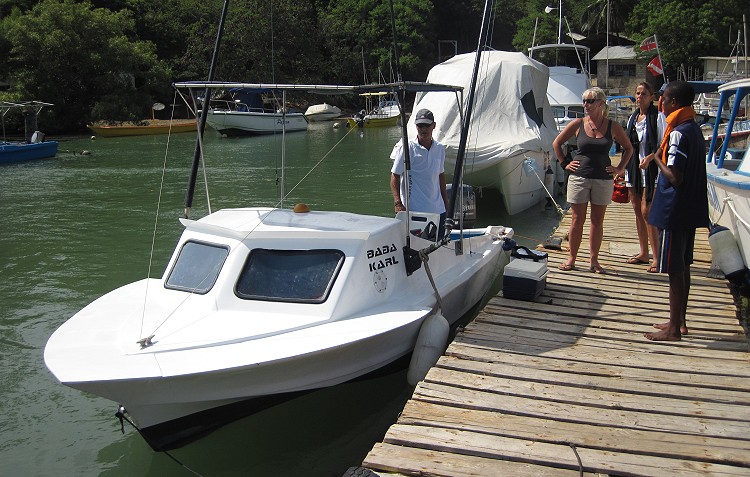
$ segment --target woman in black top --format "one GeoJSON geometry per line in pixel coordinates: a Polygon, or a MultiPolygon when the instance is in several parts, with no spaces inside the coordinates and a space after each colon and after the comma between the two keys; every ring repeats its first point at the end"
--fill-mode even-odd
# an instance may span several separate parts
{"type": "Polygon", "coordinates": [[[603,221],[607,205],[611,202],[613,187],[613,174],[622,175],[633,151],[632,145],[620,124],[606,118],[607,106],[605,93],[601,88],[595,87],[587,90],[582,95],[586,116],[572,121],[564,128],[553,142],[553,148],[564,169],[571,173],[568,182],[567,199],[571,206],[572,218],[569,233],[569,256],[559,267],[562,271],[573,270],[581,242],[589,202],[591,202],[590,249],[590,271],[597,273],[605,273],[599,262],[598,256],[603,236],[603,221]],[[575,134],[577,137],[577,152],[575,157],[569,162],[563,160],[562,145],[575,134]],[[609,155],[613,139],[623,147],[622,158],[617,168],[613,167],[609,155]]]}

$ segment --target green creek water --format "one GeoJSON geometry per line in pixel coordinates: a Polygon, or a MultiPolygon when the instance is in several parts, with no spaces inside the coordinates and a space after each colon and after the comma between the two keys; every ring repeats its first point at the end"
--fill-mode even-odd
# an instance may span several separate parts
{"type": "MultiPolygon", "coordinates": [[[[60,385],[43,364],[43,350],[49,336],[63,322],[94,299],[115,288],[149,275],[160,276],[180,233],[184,193],[194,149],[194,134],[90,140],[86,137],[62,140],[57,158],[0,167],[0,429],[0,474],[12,476],[139,476],[192,475],[164,454],[154,453],[131,427],[123,434],[114,415],[117,404],[60,385]]],[[[404,372],[318,391],[230,424],[172,454],[197,473],[207,476],[340,476],[350,466],[358,465],[375,442],[380,440],[411,394],[404,372]]],[[[307,132],[286,135],[286,208],[303,201],[316,210],[338,210],[387,216],[394,214],[388,183],[391,147],[399,138],[400,128],[356,130],[334,129],[331,123],[316,123],[307,132]]],[[[221,138],[210,130],[205,137],[208,184],[212,210],[249,205],[273,206],[278,203],[281,168],[281,137],[221,138]]],[[[479,225],[493,224],[514,226],[519,243],[532,246],[544,240],[558,223],[557,213],[539,206],[513,217],[506,217],[496,193],[488,192],[479,201],[479,225]]],[[[196,218],[208,213],[202,170],[191,217],[196,218]]]]}

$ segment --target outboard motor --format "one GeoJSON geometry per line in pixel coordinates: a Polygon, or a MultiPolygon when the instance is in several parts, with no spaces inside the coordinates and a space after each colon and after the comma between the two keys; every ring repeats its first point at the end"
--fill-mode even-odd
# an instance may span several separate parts
{"type": "Polygon", "coordinates": [[[710,231],[708,239],[712,252],[714,262],[718,265],[722,272],[729,281],[735,284],[741,284],[744,280],[746,269],[739,248],[732,232],[725,227],[714,224],[710,231]]]}

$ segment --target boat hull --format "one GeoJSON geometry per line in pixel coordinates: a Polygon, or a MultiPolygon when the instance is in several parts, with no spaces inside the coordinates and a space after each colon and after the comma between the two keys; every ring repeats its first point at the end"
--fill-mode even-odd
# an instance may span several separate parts
{"type": "Polygon", "coordinates": [[[734,235],[741,252],[742,258],[746,267],[750,262],[750,229],[747,225],[750,217],[750,177],[723,169],[719,169],[713,164],[707,165],[708,193],[711,220],[729,229],[734,235]]]}
{"type": "Polygon", "coordinates": [[[335,119],[341,115],[341,111],[338,107],[325,103],[311,106],[304,113],[305,118],[310,122],[326,121],[335,119]]]}
{"type": "Polygon", "coordinates": [[[196,120],[174,122],[170,125],[168,121],[165,123],[157,123],[139,126],[135,125],[116,125],[112,126],[100,125],[91,125],[87,126],[95,135],[103,137],[119,137],[149,135],[157,135],[173,133],[195,132],[197,129],[196,120]]]}
{"type": "MultiPolygon", "coordinates": [[[[410,274],[404,269],[405,211],[395,219],[334,212],[295,213],[285,209],[250,209],[221,210],[199,221],[184,221],[187,227],[167,269],[174,269],[183,245],[198,240],[235,251],[226,258],[215,283],[208,292],[192,294],[168,285],[170,271],[161,279],[144,279],[101,296],[61,326],[50,338],[45,349],[45,364],[63,384],[121,403],[135,424],[160,445],[185,440],[192,430],[202,432],[206,426],[191,420],[189,416],[250,400],[266,402],[350,381],[378,370],[412,353],[423,320],[435,311],[437,301],[424,266],[410,274]],[[312,247],[316,250],[334,250],[346,257],[335,277],[328,299],[318,303],[241,298],[235,288],[253,250],[303,250],[312,247]],[[158,329],[143,349],[136,344],[145,329],[158,329]]],[[[442,314],[453,324],[481,301],[508,260],[501,246],[513,229],[490,227],[466,231],[461,255],[450,246],[440,247],[430,255],[429,267],[441,296],[442,314]]],[[[418,251],[433,243],[414,235],[410,245],[418,251]]]]}
{"type": "Polygon", "coordinates": [[[398,123],[399,117],[398,115],[387,117],[379,117],[367,115],[362,120],[355,118],[347,118],[348,126],[352,128],[357,127],[371,128],[396,126],[398,123]]]}
{"type": "MultiPolygon", "coordinates": [[[[532,159],[537,165],[539,171],[544,171],[546,162],[549,155],[547,153],[526,151],[509,157],[499,157],[491,155],[473,154],[467,151],[464,180],[476,187],[495,189],[501,193],[504,207],[509,215],[514,215],[522,212],[539,203],[547,196],[542,183],[533,172],[529,173],[523,164],[526,159],[532,159]]],[[[446,160],[446,171],[453,170],[455,162],[455,152],[451,155],[450,148],[446,160]]]]}
{"type": "Polygon", "coordinates": [[[44,142],[27,144],[23,143],[0,142],[0,164],[13,163],[52,157],[56,156],[58,148],[58,141],[46,141],[44,142]]]}
{"type": "Polygon", "coordinates": [[[288,132],[305,131],[308,124],[303,113],[291,113],[283,114],[279,113],[209,110],[207,120],[208,125],[223,135],[230,136],[262,135],[280,133],[284,130],[288,132]]]}

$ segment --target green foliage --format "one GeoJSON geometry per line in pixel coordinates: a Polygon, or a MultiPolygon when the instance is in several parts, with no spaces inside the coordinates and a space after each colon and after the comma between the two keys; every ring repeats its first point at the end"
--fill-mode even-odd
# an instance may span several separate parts
{"type": "Polygon", "coordinates": [[[8,62],[11,94],[26,99],[44,100],[55,104],[44,127],[52,131],[70,127],[72,123],[79,128],[92,118],[92,111],[100,111],[115,115],[112,119],[127,119],[148,114],[149,108],[157,94],[163,97],[169,90],[169,71],[157,57],[152,43],[131,40],[127,34],[133,31],[134,21],[129,12],[93,8],[88,2],[78,3],[68,0],[45,0],[24,15],[8,19],[4,26],[11,47],[8,62]],[[108,106],[113,95],[121,96],[115,109],[108,106]]]}
{"type": "MultiPolygon", "coordinates": [[[[0,94],[0,99],[35,99],[56,103],[43,125],[77,129],[91,119],[132,120],[150,116],[149,106],[156,101],[170,104],[173,94],[169,87],[172,81],[206,79],[224,0],[0,0],[0,83],[10,83],[10,90],[0,94]]],[[[230,1],[215,79],[228,81],[362,84],[364,68],[369,82],[394,80],[395,70],[390,0],[264,0],[230,1]]],[[[728,56],[741,28],[742,13],[750,14],[747,0],[508,0],[496,3],[486,44],[495,49],[525,51],[533,44],[557,43],[559,6],[563,8],[563,41],[569,41],[567,30],[586,35],[603,34],[607,29],[607,10],[609,6],[609,29],[639,41],[656,32],[664,65],[670,78],[675,78],[677,66],[702,67],[700,56],[728,56]],[[555,9],[545,14],[545,5],[555,9]]],[[[456,41],[458,54],[476,50],[485,0],[393,0],[400,69],[404,80],[424,80],[429,68],[454,52],[452,46],[438,41],[456,41]]]]}
{"type": "Polygon", "coordinates": [[[626,23],[626,28],[631,32],[631,36],[637,40],[656,34],[663,66],[668,79],[676,79],[678,67],[689,68],[702,68],[701,56],[729,56],[733,47],[727,40],[730,30],[736,33],[742,29],[742,12],[750,13],[746,0],[671,0],[664,2],[654,2],[650,0],[639,0],[634,7],[631,15],[626,23]]]}

